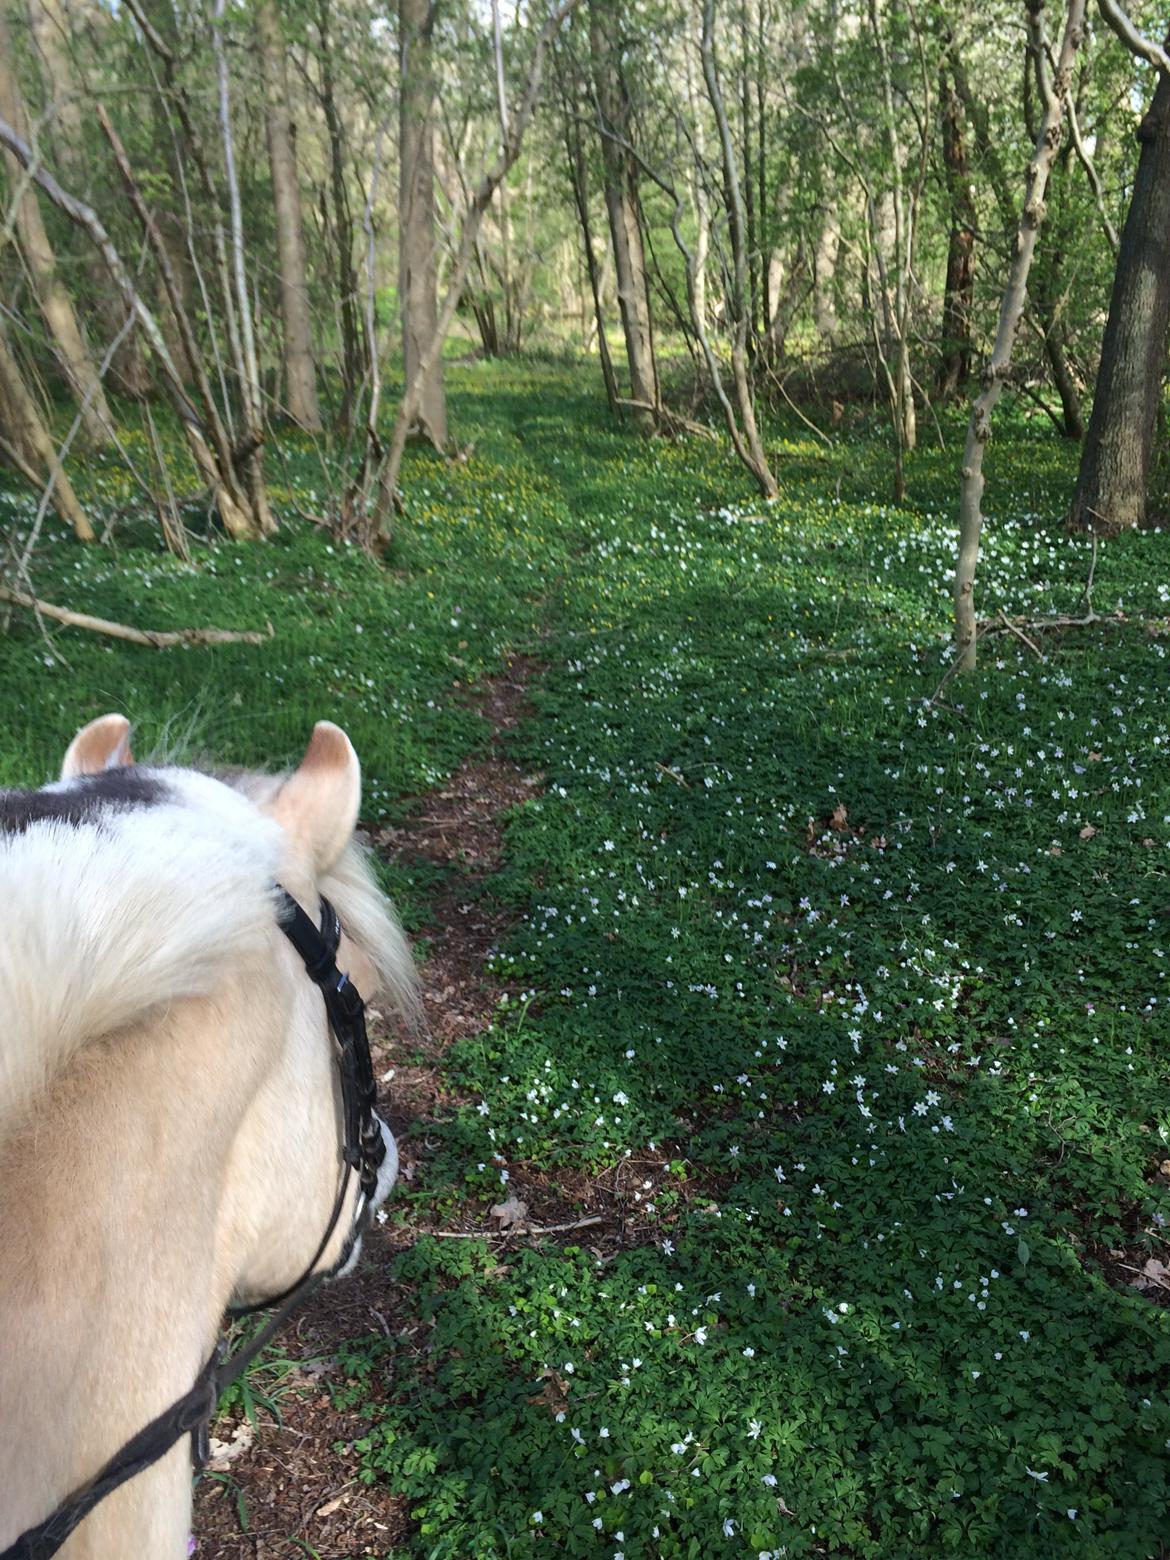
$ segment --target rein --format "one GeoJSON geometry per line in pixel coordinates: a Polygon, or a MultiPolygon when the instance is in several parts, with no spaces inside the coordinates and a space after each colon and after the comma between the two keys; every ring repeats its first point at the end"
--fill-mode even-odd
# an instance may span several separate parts
{"type": "Polygon", "coordinates": [[[26,1531],[0,1554],[0,1560],[50,1560],[99,1501],[160,1459],[185,1435],[191,1435],[193,1467],[200,1470],[208,1458],[209,1424],[220,1396],[245,1372],[299,1304],[347,1264],[367,1225],[386,1144],[374,1113],[376,1091],[361,996],[335,962],[342,928],[333,906],[322,897],[320,927],[280,885],[279,926],[300,957],[311,980],[320,988],[337,1049],[343,1106],[342,1170],[336,1199],[324,1234],[303,1275],[288,1289],[258,1305],[231,1309],[236,1317],[276,1307],[262,1327],[232,1355],[220,1341],[190,1390],[134,1435],[91,1479],[63,1500],[49,1517],[26,1531]],[[358,1177],[359,1197],[354,1219],[337,1262],[325,1271],[316,1267],[337,1227],[354,1173],[358,1177]]]}

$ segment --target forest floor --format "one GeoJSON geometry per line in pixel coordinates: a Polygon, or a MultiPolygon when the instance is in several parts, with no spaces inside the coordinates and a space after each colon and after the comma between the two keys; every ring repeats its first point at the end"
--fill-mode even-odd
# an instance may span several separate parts
{"type": "MultiPolygon", "coordinates": [[[[1164,1556],[1170,1505],[1170,1053],[1166,1023],[1170,826],[1170,536],[1148,532],[1091,550],[1061,530],[1071,454],[1045,427],[1008,415],[991,451],[984,613],[1078,615],[1091,566],[1098,627],[985,638],[979,672],[944,689],[958,439],[912,458],[906,504],[889,505],[883,430],[849,417],[830,450],[797,426],[771,430],[782,496],[762,507],[715,444],[638,440],[607,422],[588,367],[530,363],[453,368],[451,406],[465,461],[413,454],[399,535],[380,564],[295,519],[324,503],[309,449],[286,441],[281,535],[261,548],[203,540],[187,568],[123,520],[102,553],[46,541],[34,568],[44,598],[144,626],[274,627],[268,643],[157,653],[17,621],[0,646],[7,712],[0,782],[42,779],[82,720],[113,707],[136,719],[143,748],[197,745],[227,761],[274,766],[295,759],[315,718],[342,722],[364,760],[366,829],[417,946],[430,1027],[418,1043],[376,1031],[378,1067],[404,1171],[358,1275],[321,1293],[222,1408],[220,1463],[199,1483],[195,1553],[207,1557],[691,1557],[1164,1556]]],[[[117,471],[95,466],[88,498],[115,511],[129,502],[117,471]]]]}

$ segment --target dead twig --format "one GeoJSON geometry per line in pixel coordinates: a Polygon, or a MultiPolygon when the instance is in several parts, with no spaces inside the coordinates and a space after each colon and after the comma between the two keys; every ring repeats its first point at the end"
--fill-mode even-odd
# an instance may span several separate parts
{"type": "Polygon", "coordinates": [[[208,645],[230,643],[261,644],[274,637],[271,623],[265,632],[228,630],[216,628],[190,628],[167,631],[144,630],[50,604],[26,593],[0,585],[0,600],[26,609],[64,624],[156,649],[172,647],[183,644],[208,645]]]}
{"type": "Polygon", "coordinates": [[[604,1216],[591,1216],[574,1222],[541,1227],[521,1224],[508,1230],[498,1231],[444,1231],[440,1230],[428,1232],[438,1238],[497,1240],[510,1238],[516,1235],[542,1236],[554,1233],[562,1233],[606,1223],[604,1216]]]}
{"type": "Polygon", "coordinates": [[[655,768],[673,780],[684,789],[691,789],[685,778],[675,770],[659,762],[655,761],[655,768]]]}
{"type": "Polygon", "coordinates": [[[1011,622],[1005,613],[1001,612],[1000,616],[1003,626],[1014,635],[1042,661],[1047,660],[1038,646],[1021,627],[1011,622]]]}

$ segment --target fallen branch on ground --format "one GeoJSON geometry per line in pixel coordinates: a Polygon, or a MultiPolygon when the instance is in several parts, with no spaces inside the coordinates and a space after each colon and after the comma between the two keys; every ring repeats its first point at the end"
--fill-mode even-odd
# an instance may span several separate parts
{"type": "Polygon", "coordinates": [[[713,429],[673,411],[661,404],[656,405],[642,400],[618,397],[617,405],[650,411],[666,422],[670,433],[676,433],[680,430],[706,439],[711,442],[718,443],[718,436],[713,429]]]}
{"type": "Polygon", "coordinates": [[[1001,613],[998,619],[987,620],[979,625],[980,636],[1008,631],[1018,635],[1020,631],[1036,633],[1047,631],[1103,625],[1117,626],[1126,624],[1133,619],[1119,610],[1111,613],[1100,614],[1091,612],[1081,616],[1065,615],[1031,618],[1024,616],[1008,617],[1001,613]]]}
{"type": "Polygon", "coordinates": [[[574,1222],[541,1227],[521,1223],[505,1230],[498,1231],[447,1231],[437,1230],[429,1232],[438,1238],[496,1240],[510,1238],[517,1235],[539,1236],[570,1231],[602,1224],[606,1221],[603,1216],[590,1216],[574,1222]]]}
{"type": "Polygon", "coordinates": [[[231,643],[261,644],[273,637],[272,625],[268,625],[267,632],[226,630],[217,628],[190,628],[167,631],[144,630],[57,606],[6,586],[0,586],[0,600],[32,611],[65,624],[144,646],[159,649],[185,644],[204,645],[231,643]]]}
{"type": "MultiPolygon", "coordinates": [[[[1111,626],[1123,626],[1136,620],[1119,610],[1112,613],[1100,614],[1091,611],[1083,616],[1063,615],[1034,618],[1023,616],[1009,617],[1001,612],[998,618],[979,621],[976,630],[976,640],[994,634],[1009,632],[1018,638],[1042,660],[1045,658],[1037,645],[1029,638],[1028,634],[1104,625],[1111,626]]],[[[934,704],[959,670],[965,655],[965,650],[959,653],[928,700],[927,704],[934,704]]]]}

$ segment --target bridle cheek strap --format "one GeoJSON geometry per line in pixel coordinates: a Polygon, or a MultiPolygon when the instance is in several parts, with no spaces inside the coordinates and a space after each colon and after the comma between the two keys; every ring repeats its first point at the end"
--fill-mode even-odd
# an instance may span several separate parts
{"type": "Polygon", "coordinates": [[[376,1088],[365,1022],[365,1005],[359,993],[335,962],[342,928],[333,906],[323,897],[319,929],[293,897],[280,888],[283,899],[280,927],[301,957],[308,975],[322,992],[332,1032],[338,1045],[344,1114],[345,1163],[358,1172],[361,1189],[368,1201],[375,1195],[378,1172],[385,1155],[385,1144],[375,1116],[376,1088]]]}
{"type": "Polygon", "coordinates": [[[253,1307],[232,1308],[235,1315],[278,1307],[259,1330],[230,1357],[220,1343],[189,1391],[133,1436],[91,1480],[67,1497],[46,1520],[27,1530],[0,1554],[0,1560],[50,1560],[90,1512],[109,1494],[166,1455],[186,1434],[192,1437],[192,1461],[197,1470],[206,1463],[208,1452],[208,1427],[221,1394],[238,1379],[272,1339],[294,1309],[320,1285],[347,1264],[368,1223],[386,1144],[374,1112],[376,1090],[361,997],[335,961],[342,927],[333,906],[323,897],[320,928],[279,884],[279,925],[302,959],[309,977],[322,991],[331,1031],[337,1044],[343,1104],[344,1135],[340,1184],[326,1231],[303,1275],[285,1291],[253,1307]],[[327,1270],[316,1269],[337,1227],[355,1171],[359,1181],[358,1207],[338,1260],[327,1270]]]}

